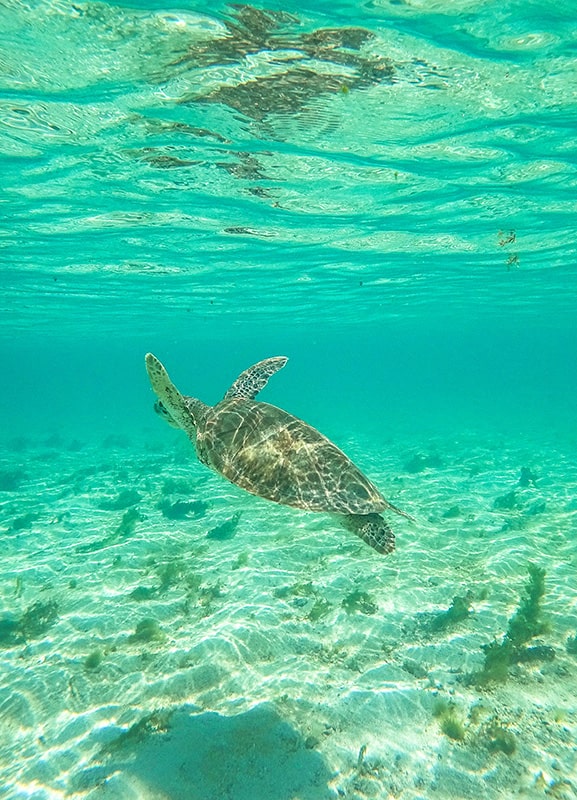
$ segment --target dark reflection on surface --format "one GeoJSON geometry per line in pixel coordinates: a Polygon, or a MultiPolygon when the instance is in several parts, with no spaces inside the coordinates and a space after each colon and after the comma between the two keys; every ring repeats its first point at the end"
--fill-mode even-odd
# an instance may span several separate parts
{"type": "Polygon", "coordinates": [[[191,67],[204,67],[239,63],[248,56],[267,55],[267,66],[284,69],[260,76],[256,75],[241,83],[223,85],[206,94],[184,97],[180,102],[198,101],[224,104],[253,119],[263,121],[269,114],[298,112],[311,100],[319,96],[363,88],[385,81],[390,82],[394,73],[392,62],[386,58],[362,54],[360,49],[375,37],[370,31],[359,27],[329,28],[294,35],[290,29],[299,26],[299,19],[284,12],[257,9],[247,5],[233,5],[231,18],[224,20],[225,36],[196,44],[173,65],[185,65],[191,67]]]}

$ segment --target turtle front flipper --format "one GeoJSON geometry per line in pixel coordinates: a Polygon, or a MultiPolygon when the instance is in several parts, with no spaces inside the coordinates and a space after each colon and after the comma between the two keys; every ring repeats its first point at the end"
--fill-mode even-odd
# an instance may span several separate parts
{"type": "Polygon", "coordinates": [[[184,398],[171,381],[166,370],[160,361],[153,354],[147,353],[145,359],[147,372],[153,389],[159,400],[154,409],[171,424],[184,430],[194,443],[196,438],[195,420],[193,414],[192,402],[204,405],[192,398],[184,398]]]}
{"type": "Polygon", "coordinates": [[[388,524],[379,514],[371,513],[372,514],[360,515],[352,514],[343,516],[343,523],[346,528],[358,536],[379,553],[386,554],[393,552],[395,545],[395,536],[388,524]]]}
{"type": "Polygon", "coordinates": [[[224,399],[226,400],[234,398],[250,400],[254,399],[259,392],[265,387],[270,377],[284,367],[288,360],[287,357],[282,356],[280,357],[272,357],[259,362],[246,370],[238,377],[225,394],[224,399]]]}

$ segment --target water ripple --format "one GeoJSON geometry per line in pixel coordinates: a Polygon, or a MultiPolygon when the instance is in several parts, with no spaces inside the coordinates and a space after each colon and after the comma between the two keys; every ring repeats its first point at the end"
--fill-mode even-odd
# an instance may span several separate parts
{"type": "MultiPolygon", "coordinates": [[[[164,290],[180,305],[176,275],[195,275],[195,292],[208,291],[233,308],[235,290],[255,315],[269,320],[285,313],[285,304],[292,301],[304,316],[342,321],[365,313],[381,315],[387,286],[389,307],[445,306],[448,298],[467,305],[460,276],[466,273],[495,309],[539,309],[539,292],[525,279],[504,292],[499,275],[557,269],[571,280],[577,241],[571,218],[575,215],[574,58],[574,31],[561,8],[540,18],[533,6],[524,14],[515,6],[470,15],[468,3],[365,3],[363,16],[345,4],[342,9],[264,11],[248,6],[229,6],[221,16],[200,5],[187,13],[85,2],[73,5],[56,0],[45,4],[8,3],[0,12],[4,40],[0,86],[1,149],[4,194],[0,244],[5,280],[3,327],[23,326],[33,302],[37,321],[53,318],[43,287],[65,275],[85,288],[59,295],[69,315],[91,319],[78,304],[107,297],[128,312],[141,291],[138,282],[113,291],[109,276],[165,276],[164,290]],[[351,290],[382,286],[378,299],[364,291],[362,313],[351,290]],[[498,245],[501,231],[514,231],[515,244],[498,245]],[[335,269],[346,251],[347,270],[335,269]]],[[[567,307],[566,297],[544,282],[541,301],[567,307]]]]}

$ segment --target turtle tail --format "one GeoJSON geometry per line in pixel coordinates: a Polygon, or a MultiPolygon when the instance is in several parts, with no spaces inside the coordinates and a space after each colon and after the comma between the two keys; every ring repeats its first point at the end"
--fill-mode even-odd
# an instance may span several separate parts
{"type": "Polygon", "coordinates": [[[387,509],[392,511],[408,519],[413,522],[416,522],[416,519],[405,511],[403,511],[392,504],[386,500],[387,504],[387,509]]]}
{"type": "Polygon", "coordinates": [[[363,515],[345,515],[343,521],[344,526],[349,530],[358,536],[370,546],[378,552],[385,555],[393,552],[395,545],[395,536],[388,524],[381,516],[375,513],[363,515]]]}

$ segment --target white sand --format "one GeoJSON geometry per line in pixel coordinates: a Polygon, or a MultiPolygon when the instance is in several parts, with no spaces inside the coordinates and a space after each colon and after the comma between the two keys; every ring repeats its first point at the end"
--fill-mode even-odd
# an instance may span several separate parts
{"type": "Polygon", "coordinates": [[[576,451],[544,442],[467,434],[430,440],[408,437],[394,445],[374,437],[343,444],[392,501],[419,518],[416,525],[390,515],[397,537],[397,553],[383,558],[325,517],[276,506],[245,494],[197,464],[185,440],[169,433],[145,447],[134,443],[87,444],[76,452],[66,440],[7,450],[0,464],[0,475],[22,468],[26,474],[18,487],[0,494],[3,581],[0,586],[2,619],[18,620],[35,603],[56,602],[59,616],[40,633],[7,635],[0,647],[0,796],[11,799],[69,797],[210,800],[320,800],[331,798],[562,798],[577,798],[577,659],[564,646],[577,629],[576,451]],[[465,675],[483,666],[482,644],[501,638],[526,586],[529,561],[547,569],[543,609],[549,628],[535,643],[554,647],[554,661],[513,666],[507,683],[483,688],[466,684],[465,675]],[[170,494],[169,500],[205,500],[209,508],[201,518],[169,520],[157,509],[166,480],[188,483],[188,492],[170,494]],[[141,494],[134,530],[113,537],[126,511],[99,508],[128,488],[141,494]],[[470,589],[473,611],[467,619],[434,632],[430,620],[470,589]],[[434,712],[440,698],[452,703],[465,731],[462,742],[444,736],[434,712]],[[233,539],[207,540],[206,533],[238,512],[243,512],[233,539]],[[514,753],[491,752],[490,741],[496,727],[513,733],[514,753]],[[129,640],[145,617],[160,625],[158,637],[149,642],[129,640]],[[441,459],[417,474],[403,467],[417,453],[441,459]],[[516,508],[495,511],[494,500],[515,489],[516,508]],[[523,465],[537,473],[536,486],[517,487],[523,465]],[[102,662],[90,669],[85,658],[97,650],[102,662]],[[150,590],[146,600],[130,597],[138,586],[150,590]]]}

